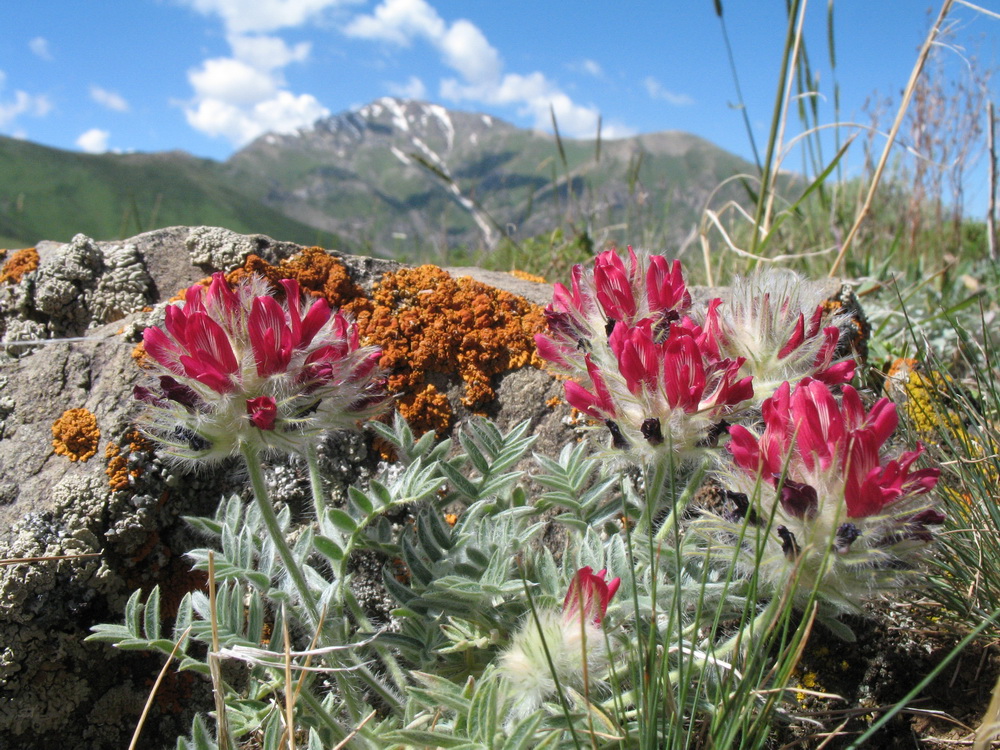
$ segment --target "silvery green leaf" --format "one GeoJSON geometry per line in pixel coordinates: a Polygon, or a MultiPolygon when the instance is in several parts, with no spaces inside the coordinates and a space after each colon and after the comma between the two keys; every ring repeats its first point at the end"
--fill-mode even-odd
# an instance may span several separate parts
{"type": "Polygon", "coordinates": [[[353,485],[348,488],[349,500],[355,504],[362,514],[366,516],[371,514],[374,510],[374,505],[369,497],[362,491],[353,485]]]}
{"type": "Polygon", "coordinates": [[[459,431],[459,441],[468,459],[477,470],[484,476],[488,475],[491,469],[489,460],[486,457],[479,449],[471,435],[463,431],[459,431]]]}
{"type": "Polygon", "coordinates": [[[355,532],[358,527],[356,522],[345,512],[339,509],[332,508],[327,510],[326,515],[327,520],[340,530],[346,533],[351,534],[355,532]]]}
{"type": "Polygon", "coordinates": [[[316,550],[325,557],[332,562],[340,562],[344,556],[344,551],[334,540],[327,536],[321,535],[316,535],[313,539],[313,545],[316,550]]]}
{"type": "Polygon", "coordinates": [[[544,717],[544,712],[537,711],[527,717],[518,721],[510,734],[502,746],[502,750],[528,750],[528,748],[535,747],[535,734],[544,717]]]}
{"type": "Polygon", "coordinates": [[[139,618],[141,590],[136,589],[127,601],[124,614],[125,616],[125,626],[133,637],[137,639],[142,639],[142,631],[139,618]]]}
{"type": "Polygon", "coordinates": [[[144,607],[144,625],[145,637],[150,640],[159,640],[161,631],[160,624],[160,595],[159,586],[156,584],[150,592],[144,607]]]}
{"type": "Polygon", "coordinates": [[[462,495],[472,500],[479,499],[479,491],[475,484],[468,479],[456,468],[446,462],[442,462],[439,466],[441,472],[449,482],[453,485],[454,489],[462,495]]]}
{"type": "Polygon", "coordinates": [[[489,745],[495,740],[498,734],[498,679],[488,677],[481,680],[478,685],[469,710],[469,733],[473,738],[489,745]]]}

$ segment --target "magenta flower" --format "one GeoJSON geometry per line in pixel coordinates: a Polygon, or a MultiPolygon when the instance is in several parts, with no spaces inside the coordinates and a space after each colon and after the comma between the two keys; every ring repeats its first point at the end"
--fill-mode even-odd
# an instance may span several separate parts
{"type": "Polygon", "coordinates": [[[925,494],[936,486],[940,470],[933,468],[910,471],[923,449],[919,447],[883,464],[880,456],[881,450],[898,425],[895,404],[883,397],[867,413],[857,392],[849,386],[844,386],[840,405],[824,383],[806,379],[792,393],[787,382],[763,405],[764,433],[758,438],[744,426],[734,425],[730,430],[730,450],[738,467],[776,487],[785,474],[794,481],[827,487],[834,478],[841,483],[847,518],[855,519],[878,515],[888,506],[902,498],[925,494]]]}
{"type": "Polygon", "coordinates": [[[595,574],[588,565],[577,571],[570,585],[563,603],[563,611],[564,619],[578,621],[581,617],[587,622],[591,622],[595,625],[600,625],[610,602],[620,586],[620,578],[614,578],[609,582],[605,580],[607,571],[603,569],[595,574]]]}
{"type": "Polygon", "coordinates": [[[375,412],[386,399],[382,383],[374,376],[379,350],[360,346],[356,326],[341,313],[333,311],[323,299],[315,299],[304,312],[298,282],[286,278],[280,282],[285,298],[284,305],[270,295],[265,280],[253,277],[231,290],[222,273],[216,273],[208,286],[194,285],[185,292],[183,305],[167,306],[164,327],[146,327],[143,338],[147,355],[160,375],[158,392],[139,385],[135,397],[151,406],[146,416],[146,430],[178,458],[213,458],[232,454],[242,444],[252,444],[261,449],[295,450],[330,428],[350,426],[375,412]]]}
{"type": "Polygon", "coordinates": [[[633,325],[644,319],[650,320],[657,329],[664,331],[691,306],[691,298],[684,281],[679,261],[668,262],[663,256],[638,254],[628,247],[628,264],[613,250],[602,252],[595,260],[593,271],[588,274],[580,264],[573,267],[571,290],[557,282],[554,289],[553,300],[545,311],[550,333],[535,335],[538,354],[567,375],[581,374],[584,369],[584,354],[604,342],[617,322],[633,325]]]}
{"type": "Polygon", "coordinates": [[[728,514],[706,509],[692,525],[693,532],[709,539],[713,555],[733,561],[732,540],[745,538],[744,547],[735,557],[745,572],[755,571],[777,588],[792,579],[803,596],[815,586],[823,597],[842,609],[851,609],[875,588],[900,582],[921,548],[933,538],[929,527],[945,521],[929,496],[939,479],[939,468],[917,469],[913,466],[922,453],[921,446],[890,459],[883,453],[898,424],[895,406],[885,397],[866,410],[857,391],[845,384],[839,403],[826,384],[806,378],[793,390],[786,382],[762,406],[763,431],[757,433],[741,425],[730,426],[729,450],[735,466],[718,477],[731,496],[740,500],[737,511],[728,514]]]}
{"type": "Polygon", "coordinates": [[[601,625],[610,603],[621,583],[619,577],[606,582],[606,569],[596,573],[588,566],[578,570],[570,584],[561,611],[553,609],[540,609],[535,616],[527,618],[500,659],[500,671],[512,691],[515,715],[528,715],[547,698],[556,694],[556,684],[577,690],[603,688],[610,657],[607,639],[602,631],[601,625]]]}
{"type": "Polygon", "coordinates": [[[611,431],[616,448],[655,449],[665,444],[680,452],[692,449],[703,439],[708,429],[732,408],[753,396],[750,378],[739,376],[741,360],[719,359],[702,349],[701,331],[686,320],[673,324],[664,338],[659,338],[651,320],[644,319],[632,326],[618,321],[608,339],[608,353],[600,369],[590,354],[584,356],[589,388],[574,381],[567,382],[565,388],[567,403],[591,417],[604,422],[611,431]]]}

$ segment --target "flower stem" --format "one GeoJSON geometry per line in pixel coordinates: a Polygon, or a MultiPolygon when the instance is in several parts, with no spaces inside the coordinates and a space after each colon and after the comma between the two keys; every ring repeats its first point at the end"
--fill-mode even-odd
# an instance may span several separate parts
{"type": "Polygon", "coordinates": [[[317,522],[321,522],[326,510],[326,499],[319,464],[316,446],[310,442],[306,450],[306,455],[315,514],[317,522]]]}
{"type": "Polygon", "coordinates": [[[247,467],[255,499],[268,533],[300,597],[310,616],[312,626],[317,626],[321,619],[317,605],[303,573],[294,557],[285,537],[270,501],[258,452],[244,442],[240,447],[241,452],[247,467]]]}

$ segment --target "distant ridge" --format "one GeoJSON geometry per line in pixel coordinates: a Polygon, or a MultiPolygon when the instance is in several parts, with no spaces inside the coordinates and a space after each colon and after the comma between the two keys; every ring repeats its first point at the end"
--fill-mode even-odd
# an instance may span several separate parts
{"type": "MultiPolygon", "coordinates": [[[[490,115],[450,110],[437,104],[384,97],[356,110],[325,118],[292,134],[265,134],[221,163],[178,152],[91,155],[58,150],[0,136],[0,246],[29,245],[41,239],[67,240],[79,231],[98,239],[114,239],[169,225],[216,225],[247,233],[260,233],[303,244],[320,244],[371,254],[416,256],[453,247],[490,248],[505,234],[519,240],[552,230],[565,222],[603,234],[594,239],[642,244],[644,234],[679,242],[695,224],[711,191],[730,176],[752,170],[748,163],[691,134],[663,132],[609,141],[562,139],[562,150],[553,135],[522,129],[490,115]]],[[[735,184],[721,197],[744,198],[735,184]]]]}

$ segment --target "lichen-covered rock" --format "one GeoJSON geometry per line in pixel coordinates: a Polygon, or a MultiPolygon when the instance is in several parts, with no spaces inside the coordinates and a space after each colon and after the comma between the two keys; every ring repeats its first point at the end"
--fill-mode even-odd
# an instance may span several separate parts
{"type": "MultiPolygon", "coordinates": [[[[104,244],[79,234],[69,243],[58,245],[44,241],[34,251],[39,259],[36,268],[8,274],[0,292],[0,329],[6,342],[24,342],[81,335],[87,330],[119,319],[144,307],[152,299],[153,285],[142,256],[135,245],[104,244]]],[[[32,350],[33,346],[8,346],[5,351],[12,356],[22,356],[32,350]]]]}
{"type": "MultiPolygon", "coordinates": [[[[144,377],[132,356],[146,326],[162,324],[165,302],[212,271],[297,278],[305,290],[358,310],[371,303],[386,275],[401,270],[398,262],[357,258],[212,228],[173,227],[109,244],[78,236],[70,243],[38,243],[39,264],[0,282],[0,345],[6,345],[0,388],[0,559],[70,557],[0,566],[0,748],[65,747],[66,736],[90,749],[125,747],[162,660],[83,641],[94,623],[121,621],[123,605],[133,590],[159,584],[165,613],[188,591],[205,585],[204,575],[192,572],[184,553],[204,543],[182,519],[183,515],[211,515],[221,498],[246,491],[246,482],[233,463],[190,475],[164,462],[134,433],[132,387],[144,377]],[[71,420],[56,436],[52,428],[68,410],[88,420],[71,420]],[[89,459],[73,461],[55,451],[53,438],[60,438],[70,454],[89,459]]],[[[547,406],[562,388],[541,370],[526,366],[524,349],[513,361],[487,362],[479,345],[462,357],[468,372],[441,363],[425,379],[437,389],[439,406],[458,425],[474,410],[494,416],[505,427],[530,416],[539,434],[538,446],[560,446],[570,432],[564,421],[569,408],[547,406]],[[493,400],[468,401],[469,372],[473,379],[493,400]]],[[[163,737],[165,747],[188,728],[192,708],[210,706],[210,685],[198,675],[170,673],[147,723],[143,738],[163,737]]],[[[349,485],[368,481],[380,459],[364,435],[333,434],[318,451],[332,503],[343,502],[349,485]]],[[[276,500],[301,518],[309,497],[308,473],[303,461],[276,458],[264,472],[276,500]]],[[[468,296],[485,325],[494,308],[512,335],[517,302],[490,287],[458,282],[439,272],[436,301],[454,287],[468,296]]],[[[375,560],[367,577],[357,569],[359,591],[374,614],[390,606],[380,585],[381,561],[375,560]]],[[[501,273],[495,283],[527,284],[501,273]]],[[[451,304],[449,315],[459,318],[461,305],[451,304]]],[[[414,301],[422,296],[419,289],[406,289],[414,301]]],[[[414,331],[408,346],[422,345],[414,331]]],[[[548,293],[535,289],[540,302],[548,293]]]]}
{"type": "Polygon", "coordinates": [[[91,313],[90,326],[100,325],[118,320],[128,314],[142,309],[149,299],[152,280],[148,273],[136,246],[130,243],[120,245],[111,245],[103,251],[104,270],[93,289],[87,291],[86,301],[91,313]]]}
{"type": "Polygon", "coordinates": [[[243,235],[217,227],[199,227],[191,230],[185,242],[191,263],[211,271],[227,271],[243,264],[248,255],[255,254],[273,262],[278,260],[275,254],[266,252],[270,246],[267,238],[261,236],[243,235]]]}

